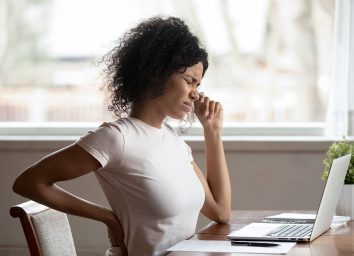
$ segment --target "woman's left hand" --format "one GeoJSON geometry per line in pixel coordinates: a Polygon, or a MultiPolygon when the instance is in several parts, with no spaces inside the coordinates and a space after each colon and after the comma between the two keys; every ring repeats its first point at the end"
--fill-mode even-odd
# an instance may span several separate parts
{"type": "Polygon", "coordinates": [[[214,132],[220,132],[222,128],[223,118],[223,112],[222,105],[218,102],[210,100],[209,97],[205,97],[204,95],[200,94],[199,99],[194,101],[194,111],[200,122],[205,130],[206,130],[214,132]]]}

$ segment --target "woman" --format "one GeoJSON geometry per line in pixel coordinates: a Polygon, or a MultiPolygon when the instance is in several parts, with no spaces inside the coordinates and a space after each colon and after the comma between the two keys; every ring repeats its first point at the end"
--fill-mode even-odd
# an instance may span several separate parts
{"type": "Polygon", "coordinates": [[[108,234],[112,247],[107,253],[111,255],[166,255],[166,249],[176,243],[189,237],[194,234],[199,211],[215,222],[224,223],[228,221],[231,205],[231,191],[229,177],[221,139],[222,117],[222,105],[198,93],[198,87],[208,67],[207,53],[183,21],[173,17],[166,18],[154,17],[143,22],[125,34],[118,45],[105,58],[107,78],[106,85],[111,94],[110,109],[116,114],[117,121],[103,124],[96,130],[88,134],[73,144],[48,156],[28,168],[16,179],[13,188],[16,193],[63,212],[103,222],[108,227],[108,234]],[[167,118],[182,119],[191,114],[193,110],[204,128],[206,151],[207,179],[192,158],[191,150],[170,126],[163,121],[167,118]],[[111,206],[111,210],[79,198],[56,186],[56,182],[77,178],[90,172],[94,172],[111,206]]]}

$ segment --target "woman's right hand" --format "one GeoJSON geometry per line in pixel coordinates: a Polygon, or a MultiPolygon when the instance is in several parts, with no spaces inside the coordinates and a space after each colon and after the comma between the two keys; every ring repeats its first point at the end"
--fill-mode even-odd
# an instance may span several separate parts
{"type": "Polygon", "coordinates": [[[116,216],[114,214],[114,217],[107,226],[108,233],[108,237],[110,241],[111,245],[111,247],[119,247],[123,256],[127,256],[128,255],[127,250],[124,243],[124,232],[120,222],[116,216]]]}

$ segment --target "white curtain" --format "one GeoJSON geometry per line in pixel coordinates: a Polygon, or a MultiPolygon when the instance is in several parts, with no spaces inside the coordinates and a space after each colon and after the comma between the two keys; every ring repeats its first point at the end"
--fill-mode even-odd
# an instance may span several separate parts
{"type": "Polygon", "coordinates": [[[329,106],[327,115],[326,130],[326,135],[333,137],[337,139],[354,135],[354,120],[353,116],[354,110],[354,0],[336,0],[335,13],[334,36],[334,43],[331,79],[330,98],[329,106]]]}

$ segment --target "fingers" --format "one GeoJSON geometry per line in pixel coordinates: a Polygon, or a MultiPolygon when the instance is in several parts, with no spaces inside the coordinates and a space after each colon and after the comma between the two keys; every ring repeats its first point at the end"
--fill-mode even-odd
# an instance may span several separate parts
{"type": "Polygon", "coordinates": [[[199,95],[199,99],[194,102],[195,106],[195,110],[196,114],[205,118],[209,119],[213,117],[215,115],[220,115],[220,113],[222,113],[222,104],[216,101],[210,100],[210,98],[203,95],[205,94],[201,93],[199,95]]]}
{"type": "Polygon", "coordinates": [[[222,115],[222,107],[221,103],[214,101],[209,101],[208,113],[207,118],[210,119],[208,118],[213,118],[215,116],[219,117],[218,116],[222,115]]]}
{"type": "Polygon", "coordinates": [[[202,105],[202,109],[203,109],[202,113],[204,117],[207,117],[209,113],[209,101],[210,103],[209,97],[204,97],[202,105]]]}
{"type": "Polygon", "coordinates": [[[214,112],[217,116],[218,115],[222,114],[222,110],[223,111],[221,103],[217,102],[216,103],[214,112]]]}
{"type": "Polygon", "coordinates": [[[204,116],[205,112],[204,102],[205,98],[203,93],[200,93],[198,99],[194,101],[194,109],[196,114],[199,115],[204,116]]]}

